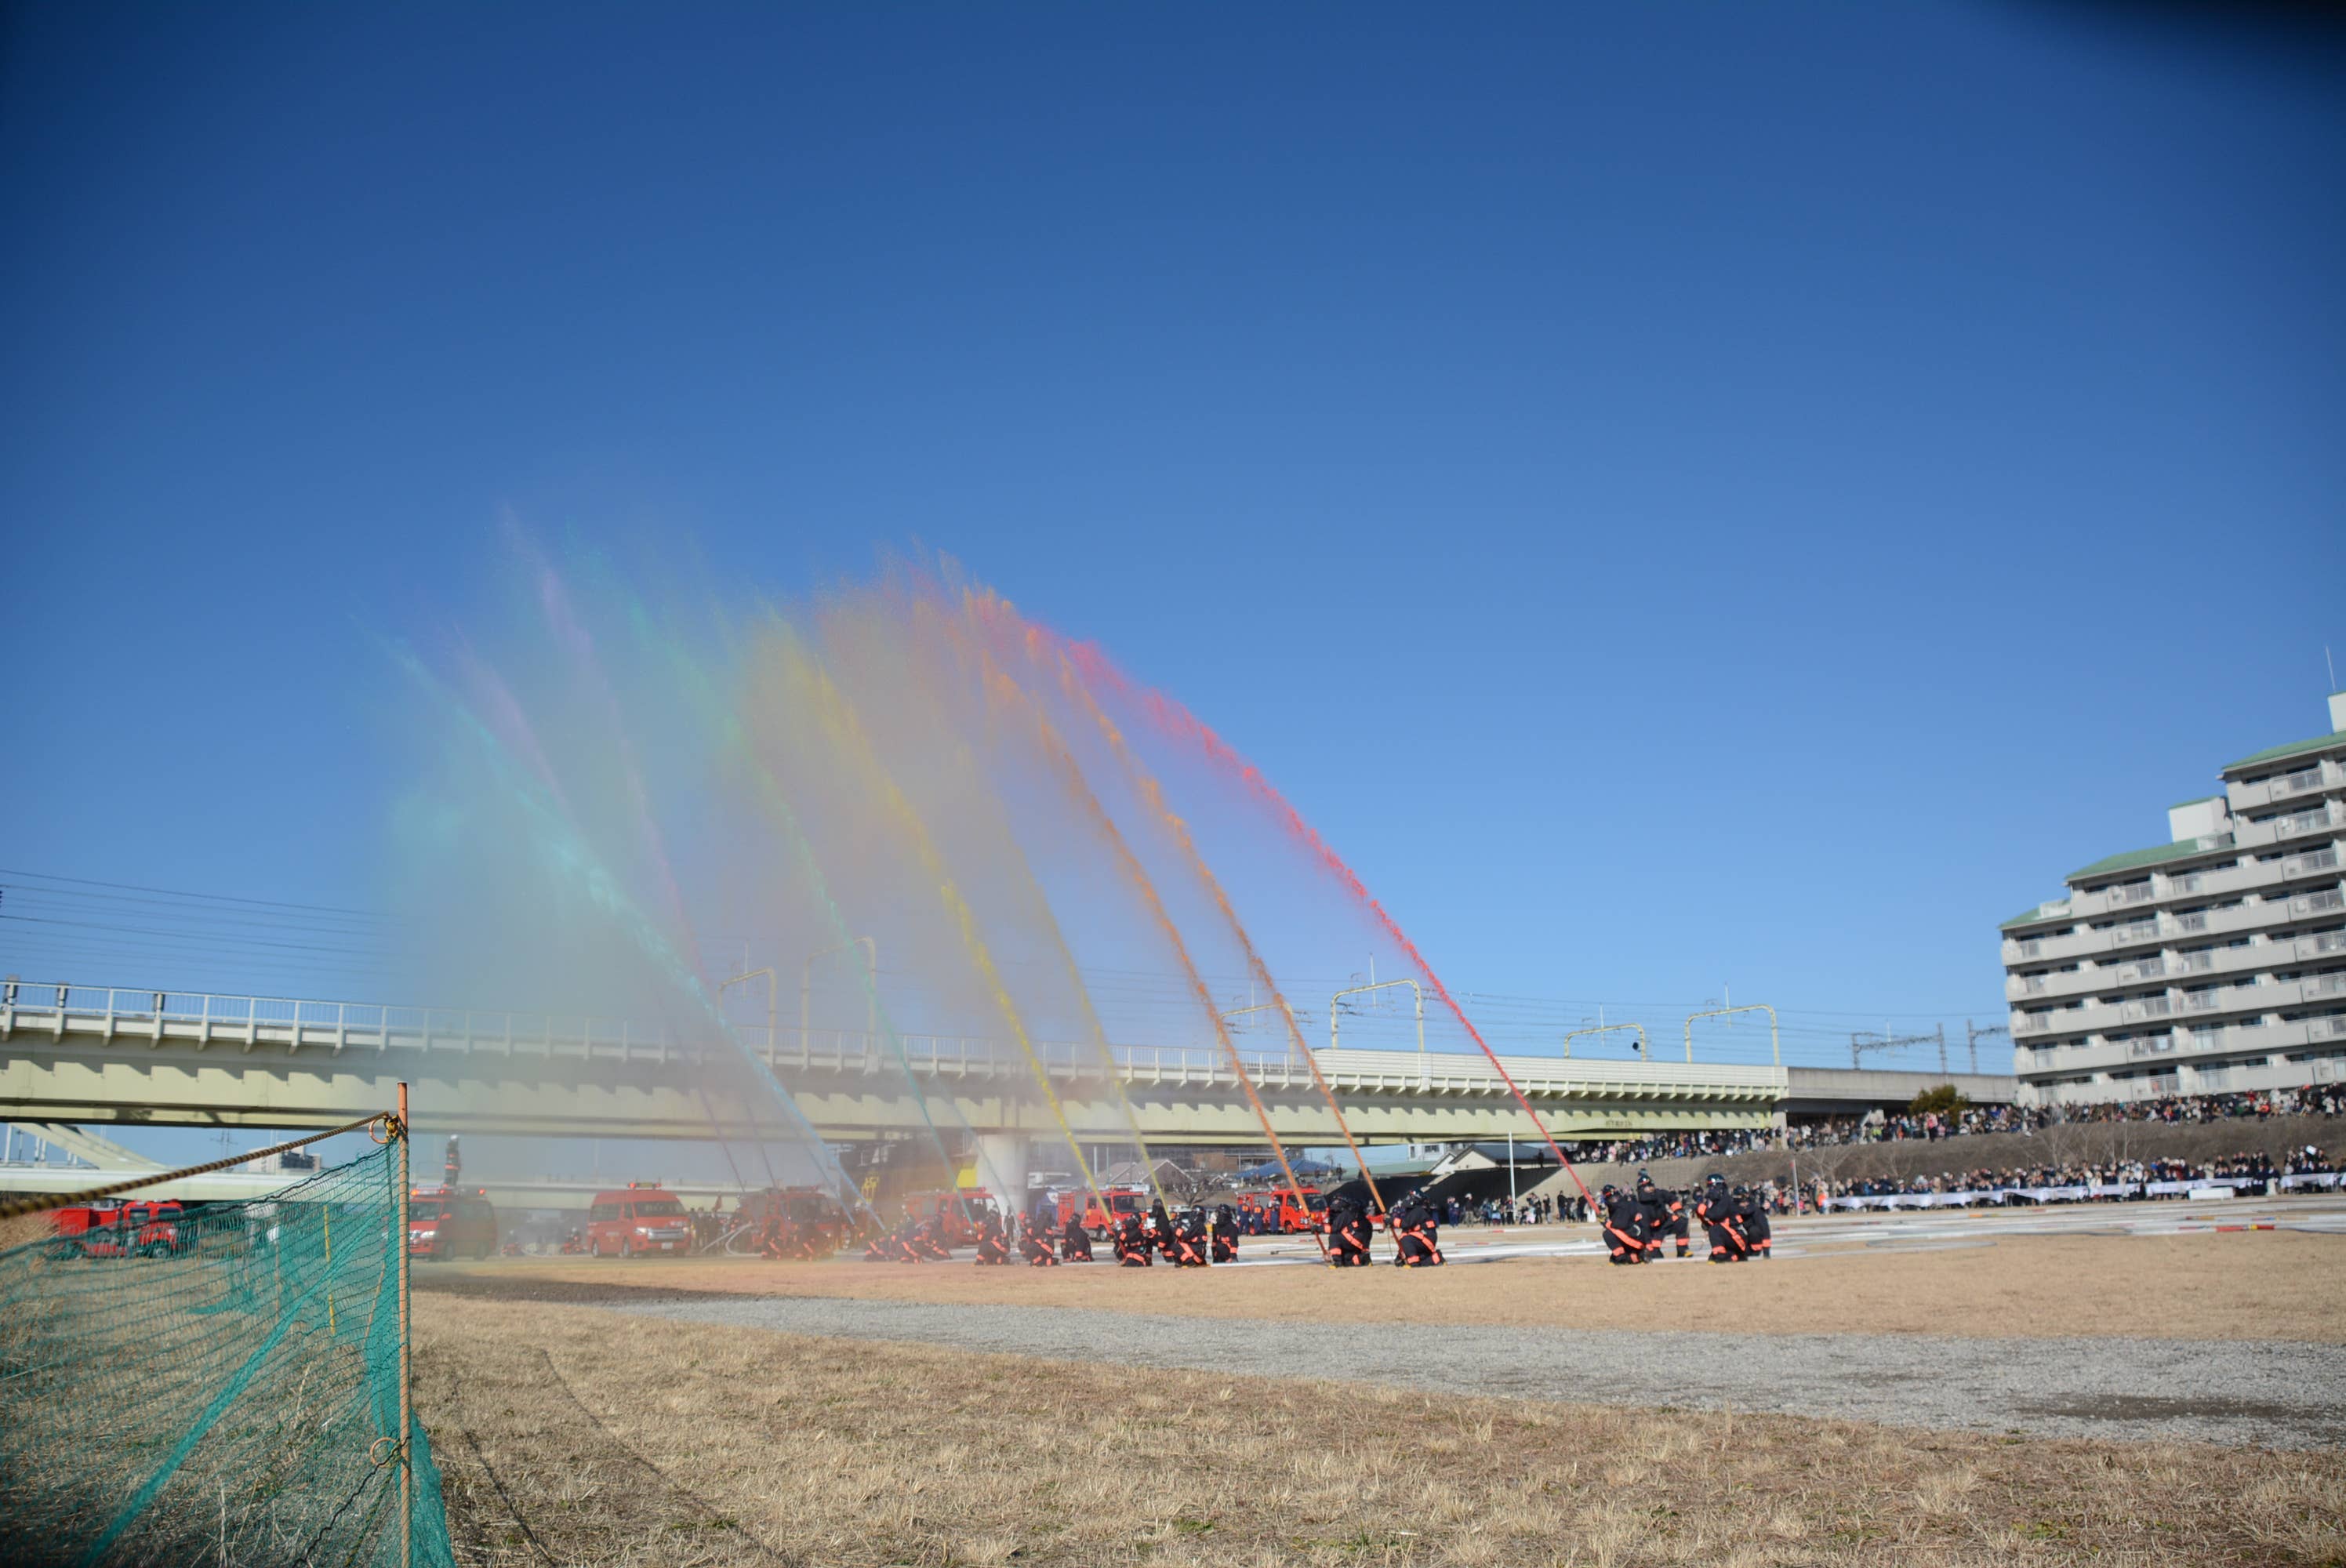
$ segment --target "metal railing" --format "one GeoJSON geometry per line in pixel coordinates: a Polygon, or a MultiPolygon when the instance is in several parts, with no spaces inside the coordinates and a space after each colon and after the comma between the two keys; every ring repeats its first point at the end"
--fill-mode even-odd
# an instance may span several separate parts
{"type": "MultiPolygon", "coordinates": [[[[0,1037],[97,1033],[111,1041],[250,1051],[264,1044],[293,1054],[421,1051],[554,1060],[697,1063],[747,1051],[771,1068],[868,1075],[1032,1076],[1024,1051],[989,1038],[710,1023],[686,1038],[626,1019],[151,991],[12,982],[0,984],[0,1037]]],[[[1321,1054],[1322,1071],[1349,1088],[1505,1093],[1500,1072],[1480,1053],[1352,1051],[1321,1054]]],[[[1756,1069],[1707,1064],[1695,1074],[1677,1065],[1511,1058],[1511,1072],[1528,1092],[1569,1093],[1634,1079],[1680,1089],[1696,1082],[1739,1084],[1756,1069]]],[[[1218,1046],[1110,1045],[1117,1074],[1129,1082],[1236,1085],[1229,1056],[1218,1046]]],[[[1260,1086],[1300,1092],[1317,1089],[1310,1063],[1286,1052],[1239,1054],[1247,1074],[1260,1086]]],[[[1032,1050],[1055,1079],[1104,1076],[1096,1044],[1038,1040],[1032,1050]]]]}

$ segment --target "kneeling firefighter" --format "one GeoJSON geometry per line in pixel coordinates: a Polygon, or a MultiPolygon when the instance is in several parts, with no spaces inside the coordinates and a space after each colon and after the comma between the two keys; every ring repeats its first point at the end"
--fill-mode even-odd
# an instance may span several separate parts
{"type": "Polygon", "coordinates": [[[1423,1199],[1412,1196],[1395,1215],[1395,1234],[1398,1249],[1397,1265],[1405,1268],[1439,1267],[1445,1261],[1438,1247],[1437,1220],[1432,1207],[1423,1199]]]}
{"type": "Polygon", "coordinates": [[[1060,1257],[1066,1263],[1095,1261],[1092,1239],[1083,1223],[1081,1210],[1070,1211],[1061,1233],[1060,1257]]]}
{"type": "Polygon", "coordinates": [[[1115,1250],[1119,1266],[1129,1268],[1146,1268],[1153,1265],[1152,1245],[1143,1227],[1143,1221],[1137,1214],[1127,1213],[1119,1223],[1116,1235],[1115,1250]]]}
{"type": "Polygon", "coordinates": [[[1746,1260],[1749,1251],[1737,1212],[1737,1206],[1722,1176],[1715,1173],[1707,1176],[1703,1195],[1696,1203],[1696,1215],[1706,1226],[1708,1261],[1716,1265],[1746,1260]]]}
{"type": "Polygon", "coordinates": [[[1056,1267],[1059,1261],[1054,1251],[1046,1232],[1030,1220],[1022,1227],[1018,1248],[1030,1267],[1056,1267]]]}
{"type": "Polygon", "coordinates": [[[1610,1261],[1617,1266],[1645,1262],[1647,1252],[1643,1207],[1633,1196],[1608,1183],[1599,1194],[1600,1218],[1610,1261]]]}
{"type": "Polygon", "coordinates": [[[1222,1203],[1215,1208],[1209,1233],[1211,1259],[1216,1264],[1232,1262],[1237,1256],[1239,1227],[1237,1213],[1231,1205],[1222,1203]]]}
{"type": "Polygon", "coordinates": [[[1738,1200],[1738,1216],[1749,1255],[1763,1259],[1771,1257],[1771,1230],[1764,1195],[1758,1189],[1739,1186],[1734,1190],[1738,1200]]]}
{"type": "Polygon", "coordinates": [[[1657,1186],[1648,1173],[1641,1171],[1636,1181],[1636,1196],[1645,1212],[1647,1237],[1647,1249],[1650,1257],[1660,1257],[1669,1241],[1675,1239],[1677,1257],[1685,1257],[1690,1255],[1690,1232],[1683,1201],[1678,1193],[1657,1186]]]}
{"type": "Polygon", "coordinates": [[[1365,1267],[1370,1263],[1369,1246],[1373,1231],[1365,1210],[1349,1198],[1337,1198],[1331,1206],[1329,1212],[1329,1247],[1328,1261],[1331,1267],[1365,1267]]]}
{"type": "Polygon", "coordinates": [[[975,1263],[981,1266],[1006,1265],[1010,1260],[1010,1251],[1003,1223],[999,1217],[989,1214],[980,1222],[975,1263]]]}

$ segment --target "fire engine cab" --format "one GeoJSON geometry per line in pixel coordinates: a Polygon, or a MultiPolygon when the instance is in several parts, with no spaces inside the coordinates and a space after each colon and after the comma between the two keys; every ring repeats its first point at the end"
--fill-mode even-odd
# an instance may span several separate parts
{"type": "Polygon", "coordinates": [[[495,1212],[482,1188],[464,1193],[444,1187],[417,1189],[411,1194],[408,1246],[411,1257],[444,1261],[462,1257],[484,1259],[495,1250],[498,1234],[495,1212]]]}
{"type": "Polygon", "coordinates": [[[1305,1186],[1298,1189],[1275,1189],[1263,1195],[1263,1210],[1270,1228],[1279,1234],[1323,1231],[1327,1226],[1327,1196],[1316,1186],[1305,1186]]]}
{"type": "Polygon", "coordinates": [[[52,1226],[66,1255],[90,1257],[171,1257],[194,1249],[198,1237],[181,1204],[175,1200],[68,1207],[52,1212],[52,1226]]]}
{"type": "Polygon", "coordinates": [[[642,1256],[689,1254],[692,1244],[690,1224],[680,1200],[653,1182],[631,1182],[627,1188],[597,1193],[588,1213],[586,1250],[595,1256],[630,1258],[642,1256]]]}

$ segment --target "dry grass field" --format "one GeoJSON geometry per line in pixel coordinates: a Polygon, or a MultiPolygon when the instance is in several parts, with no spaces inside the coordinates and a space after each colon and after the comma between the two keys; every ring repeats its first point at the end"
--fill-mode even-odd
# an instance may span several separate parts
{"type": "Polygon", "coordinates": [[[2346,1236],[2268,1231],[2151,1237],[2007,1237],[1953,1250],[1887,1253],[1859,1250],[1722,1268],[1692,1262],[1620,1271],[1589,1259],[1535,1260],[1427,1272],[1285,1268],[1121,1270],[1107,1264],[1045,1270],[835,1262],[515,1260],[434,1269],[432,1284],[494,1280],[498,1293],[566,1283],[915,1300],[932,1303],[1055,1306],[1234,1319],[1712,1329],[1729,1324],[1741,1332],[1872,1332],[2019,1337],[2109,1336],[2346,1343],[2346,1236]]]}
{"type": "MultiPolygon", "coordinates": [[[[444,1471],[461,1561],[468,1564],[1527,1564],[1626,1568],[1640,1565],[2091,1564],[2299,1568],[2346,1564],[2346,1461],[2338,1456],[1930,1433],[1823,1420],[1466,1400],[1343,1384],[1083,1366],[620,1317],[594,1308],[468,1298],[434,1291],[417,1297],[417,1400],[444,1471]]],[[[897,1289],[937,1290],[1002,1277],[968,1269],[903,1272],[897,1289]]],[[[1250,1272],[1171,1278],[1152,1270],[1152,1308],[1182,1287],[1229,1289],[1250,1272]]],[[[1266,1308],[1300,1311],[1280,1277],[1328,1280],[1308,1270],[1257,1270],[1266,1308]]],[[[1017,1281],[1028,1290],[1109,1292],[1118,1282],[1060,1275],[1017,1281]]],[[[1702,1269],[1658,1270],[1636,1288],[1701,1289],[1702,1269]]],[[[1525,1264],[1433,1276],[1446,1288],[1480,1274],[1522,1276],[1525,1264]]],[[[1395,1312],[1398,1298],[1362,1294],[1356,1307],[1395,1312]]],[[[826,1271],[803,1268],[787,1284],[801,1289],[826,1271]]]]}

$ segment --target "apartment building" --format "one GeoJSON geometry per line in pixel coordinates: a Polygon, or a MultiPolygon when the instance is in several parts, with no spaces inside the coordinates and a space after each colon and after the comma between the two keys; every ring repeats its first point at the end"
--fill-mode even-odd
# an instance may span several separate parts
{"type": "Polygon", "coordinates": [[[2287,1087],[2346,1078],[2346,692],[2329,697],[2330,734],[2251,754],[2221,769],[2222,793],[2169,809],[2170,842],[2110,856],[2067,875],[2068,896],[2041,904],[2000,927],[2020,1095],[2025,1104],[2108,1102],[2169,1095],[2287,1087]]]}

